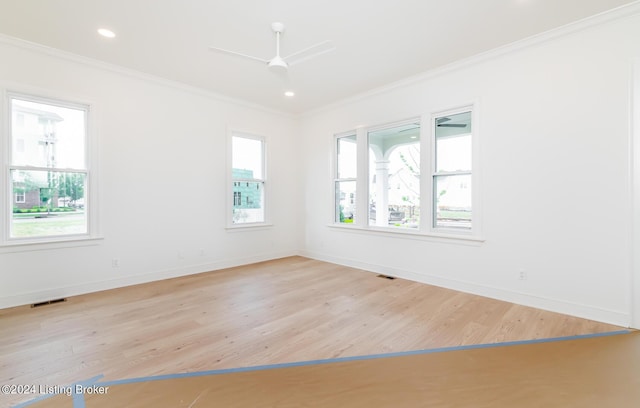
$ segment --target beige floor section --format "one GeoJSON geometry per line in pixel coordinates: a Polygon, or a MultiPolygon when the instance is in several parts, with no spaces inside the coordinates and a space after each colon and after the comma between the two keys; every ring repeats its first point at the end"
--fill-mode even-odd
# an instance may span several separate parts
{"type": "MultiPolygon", "coordinates": [[[[640,404],[640,332],[614,336],[445,352],[323,364],[187,378],[183,378],[110,386],[105,395],[85,397],[86,408],[137,407],[156,407],[160,408],[195,407],[409,407],[537,408],[541,407],[584,408],[637,408],[640,404]]],[[[31,406],[35,408],[56,408],[69,407],[70,398],[60,396],[31,406]]]]}

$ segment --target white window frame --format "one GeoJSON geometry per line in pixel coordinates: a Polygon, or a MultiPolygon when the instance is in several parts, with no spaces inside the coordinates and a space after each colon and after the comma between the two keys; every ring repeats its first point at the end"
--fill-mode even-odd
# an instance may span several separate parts
{"type": "Polygon", "coordinates": [[[476,213],[479,208],[479,196],[476,192],[479,188],[479,180],[476,174],[479,160],[477,136],[477,112],[476,103],[455,108],[434,112],[430,114],[429,129],[429,150],[430,154],[429,161],[429,178],[427,187],[430,193],[429,216],[429,224],[426,229],[430,232],[435,233],[471,235],[479,235],[479,218],[476,213]],[[435,130],[437,125],[435,119],[445,116],[454,115],[465,112],[471,112],[471,116],[472,160],[471,169],[467,171],[439,172],[436,169],[437,157],[435,130]],[[448,176],[453,176],[456,175],[471,175],[472,203],[472,217],[471,228],[467,229],[452,227],[440,227],[436,226],[436,201],[434,184],[437,177],[448,176]]]}
{"type": "Polygon", "coordinates": [[[481,201],[479,115],[479,101],[474,101],[450,108],[437,110],[410,119],[400,120],[382,125],[360,126],[355,130],[334,134],[332,138],[332,152],[331,219],[328,226],[370,233],[385,233],[413,238],[456,240],[463,242],[484,242],[481,230],[481,201]],[[401,125],[416,120],[420,121],[420,175],[420,199],[421,207],[420,226],[416,229],[379,226],[370,226],[368,218],[369,176],[369,153],[368,132],[401,125]],[[435,119],[438,117],[471,111],[472,131],[472,165],[471,172],[472,204],[472,220],[470,229],[434,227],[435,201],[433,184],[435,169],[435,119]],[[356,216],[353,223],[345,224],[335,220],[336,191],[335,184],[338,179],[336,174],[337,164],[337,138],[356,134],[358,150],[357,196],[361,198],[356,200],[356,216]],[[358,213],[366,216],[357,217],[358,213]]]}
{"type": "MultiPolygon", "coordinates": [[[[354,136],[356,137],[356,144],[358,145],[358,135],[356,131],[352,131],[334,135],[333,141],[333,155],[334,159],[332,167],[333,186],[332,188],[334,200],[333,203],[333,222],[340,225],[348,225],[356,223],[357,224],[360,213],[358,206],[360,193],[359,195],[358,174],[353,178],[339,177],[338,171],[339,169],[339,162],[338,141],[342,138],[354,136]],[[353,219],[353,223],[341,223],[339,220],[339,216],[336,212],[336,205],[338,197],[336,197],[337,192],[336,187],[340,182],[349,182],[352,181],[356,183],[356,190],[354,202],[354,206],[356,210],[353,219]]],[[[359,157],[356,157],[357,163],[357,172],[359,172],[360,163],[361,161],[359,157]]],[[[360,157],[359,153],[360,148],[357,146],[356,155],[360,157]]]]}
{"type": "Polygon", "coordinates": [[[82,98],[54,93],[45,90],[13,85],[7,86],[0,83],[0,121],[2,125],[0,129],[0,146],[4,153],[0,158],[0,178],[2,186],[0,192],[0,253],[28,251],[35,250],[90,245],[94,245],[102,238],[100,234],[97,186],[98,180],[97,172],[98,164],[98,143],[94,125],[95,119],[95,104],[82,98]],[[18,166],[12,164],[12,149],[11,102],[12,98],[76,109],[80,109],[86,111],[85,122],[85,169],[56,169],[56,171],[74,172],[86,174],[85,207],[87,222],[87,233],[31,237],[10,237],[11,218],[13,211],[13,192],[11,188],[11,170],[50,170],[32,166],[18,166]]]}
{"type": "Polygon", "coordinates": [[[227,169],[228,174],[227,179],[228,180],[227,187],[228,197],[227,201],[226,224],[228,230],[237,230],[266,227],[270,227],[272,224],[270,220],[270,198],[268,178],[268,138],[265,136],[261,136],[251,132],[229,129],[227,141],[227,160],[228,164],[227,169]],[[236,197],[233,188],[235,183],[245,183],[247,182],[256,182],[262,184],[264,221],[260,222],[233,223],[233,209],[236,197]],[[260,141],[262,148],[262,178],[233,178],[233,137],[238,137],[260,141]]]}
{"type": "MultiPolygon", "coordinates": [[[[424,134],[422,128],[424,121],[421,116],[417,116],[411,118],[397,121],[381,125],[372,126],[365,129],[363,138],[364,138],[366,158],[364,178],[365,178],[366,188],[366,218],[365,222],[369,229],[375,230],[405,233],[421,233],[421,226],[417,228],[401,228],[390,226],[381,226],[369,224],[369,208],[370,186],[369,181],[371,153],[369,135],[369,133],[393,128],[418,122],[420,125],[420,142],[419,142],[421,162],[421,172],[422,170],[423,157],[422,152],[424,148],[423,138],[424,134]]],[[[423,193],[422,186],[420,188],[420,201],[422,207],[423,193]]],[[[421,223],[422,225],[422,216],[421,218],[421,223]]]]}

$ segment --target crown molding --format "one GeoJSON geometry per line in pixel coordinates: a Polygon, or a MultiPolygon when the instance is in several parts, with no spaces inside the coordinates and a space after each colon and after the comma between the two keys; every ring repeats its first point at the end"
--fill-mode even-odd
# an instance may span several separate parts
{"type": "Polygon", "coordinates": [[[109,63],[99,60],[83,56],[44,45],[32,42],[0,33],[0,43],[36,53],[41,54],[98,69],[144,81],[166,87],[172,88],[208,98],[221,102],[230,104],[292,119],[296,116],[290,113],[269,108],[262,105],[251,103],[241,99],[234,98],[180,82],[167,79],[140,71],[109,63]]]}
{"type": "Polygon", "coordinates": [[[378,87],[321,107],[304,112],[298,115],[299,118],[309,117],[363,100],[378,95],[386,93],[422,82],[472,66],[477,64],[513,53],[593,27],[636,15],[640,13],[640,0],[633,2],[544,32],[459,60],[389,84],[378,87]]]}

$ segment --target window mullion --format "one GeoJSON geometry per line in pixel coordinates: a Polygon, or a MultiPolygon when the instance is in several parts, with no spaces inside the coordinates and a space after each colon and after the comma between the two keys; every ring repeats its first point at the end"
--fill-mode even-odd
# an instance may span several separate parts
{"type": "Polygon", "coordinates": [[[246,178],[234,178],[233,181],[236,182],[249,182],[264,183],[265,181],[265,179],[246,178]]]}
{"type": "Polygon", "coordinates": [[[357,178],[336,178],[335,177],[334,182],[342,182],[357,181],[357,178]]]}
{"type": "MultiPolygon", "coordinates": [[[[421,119],[421,136],[420,140],[421,152],[421,174],[431,173],[432,175],[435,170],[435,149],[433,133],[433,129],[431,125],[426,125],[431,123],[431,118],[425,114],[421,119]]],[[[424,233],[428,233],[432,231],[433,221],[433,176],[431,177],[421,177],[420,189],[421,201],[423,204],[421,207],[422,214],[420,220],[419,230],[424,233]]]]}
{"type": "Polygon", "coordinates": [[[45,167],[29,166],[13,165],[9,165],[8,167],[10,171],[14,170],[19,171],[48,171],[66,173],[76,173],[87,174],[89,171],[85,169],[77,169],[54,167],[45,167]]]}
{"type": "Polygon", "coordinates": [[[360,227],[366,227],[368,223],[368,199],[369,195],[368,186],[368,164],[369,158],[367,133],[365,128],[360,128],[356,130],[357,156],[356,183],[356,218],[353,222],[360,227]]]}
{"type": "Polygon", "coordinates": [[[446,176],[465,175],[471,175],[472,171],[465,170],[463,171],[452,171],[438,172],[434,172],[431,176],[446,176]]]}

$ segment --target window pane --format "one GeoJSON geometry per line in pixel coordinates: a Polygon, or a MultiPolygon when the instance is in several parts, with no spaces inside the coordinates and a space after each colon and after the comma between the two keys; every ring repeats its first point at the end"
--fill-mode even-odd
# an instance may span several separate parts
{"type": "Polygon", "coordinates": [[[463,113],[436,118],[436,127],[435,131],[436,139],[436,172],[442,172],[466,171],[471,170],[472,145],[471,134],[471,112],[465,112],[463,113]]]}
{"type": "Polygon", "coordinates": [[[56,168],[62,168],[85,169],[86,110],[63,107],[44,103],[34,102],[13,98],[11,102],[12,118],[11,125],[12,151],[12,164],[17,165],[56,168]]]}
{"type": "Polygon", "coordinates": [[[466,171],[471,170],[471,134],[460,136],[453,136],[436,139],[436,154],[437,172],[445,172],[466,171]]]}
{"type": "Polygon", "coordinates": [[[352,178],[356,178],[357,168],[357,151],[356,136],[352,134],[351,136],[341,137],[337,139],[337,179],[352,178]]]}
{"type": "Polygon", "coordinates": [[[265,222],[264,201],[264,182],[233,182],[233,224],[265,222]]]}
{"type": "Polygon", "coordinates": [[[233,175],[234,179],[238,175],[243,178],[256,179],[263,179],[263,142],[260,140],[234,136],[232,139],[232,159],[233,175]]]}
{"type": "Polygon", "coordinates": [[[336,184],[335,194],[336,200],[335,217],[335,221],[341,223],[353,223],[356,211],[356,181],[337,181],[336,184]]]}
{"type": "Polygon", "coordinates": [[[12,190],[15,196],[22,199],[22,202],[14,201],[11,222],[11,238],[28,238],[80,234],[87,234],[87,220],[85,209],[86,173],[69,173],[50,171],[25,171],[11,170],[12,190]]]}
{"type": "Polygon", "coordinates": [[[436,203],[435,227],[471,228],[472,210],[471,175],[456,175],[452,176],[434,176],[434,195],[436,203]]]}
{"type": "Polygon", "coordinates": [[[411,228],[418,228],[420,212],[420,154],[419,135],[420,131],[418,123],[411,123],[369,133],[370,164],[369,203],[369,225],[411,228]]]}

